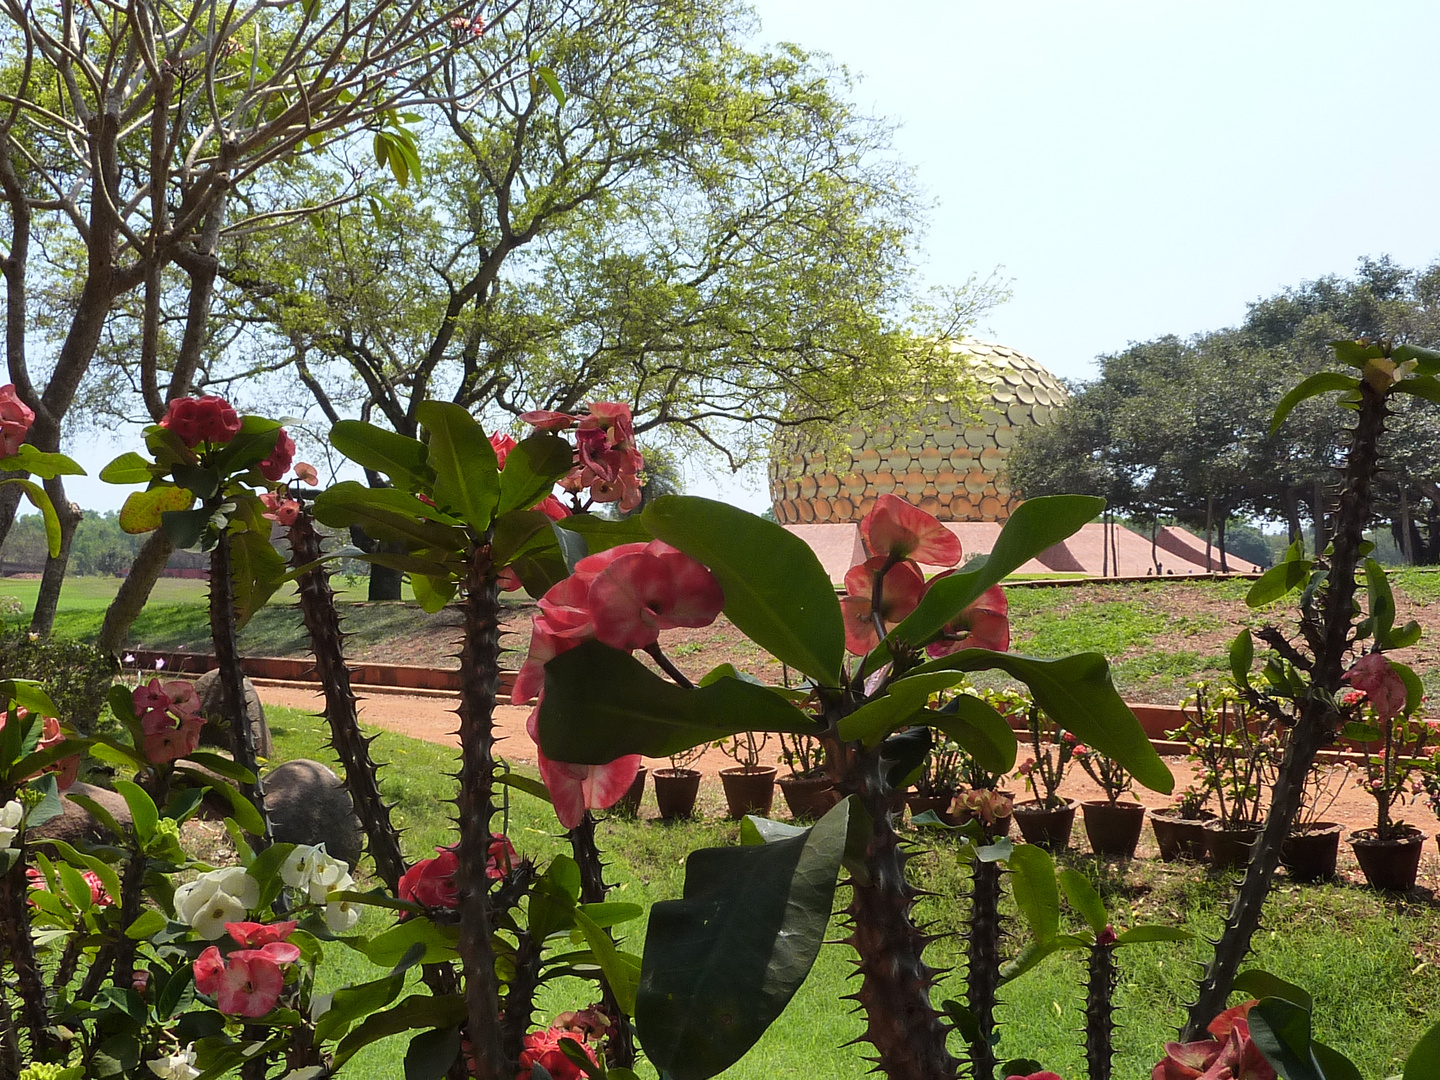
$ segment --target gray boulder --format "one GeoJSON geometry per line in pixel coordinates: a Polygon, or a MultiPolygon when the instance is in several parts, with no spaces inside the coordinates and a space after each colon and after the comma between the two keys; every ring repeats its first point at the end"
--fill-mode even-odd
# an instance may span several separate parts
{"type": "MultiPolygon", "coordinates": [[[[231,749],[232,743],[229,723],[225,716],[224,700],[219,670],[212,670],[201,676],[194,685],[206,720],[201,737],[201,744],[231,749]]],[[[256,755],[262,758],[271,757],[273,750],[273,744],[258,692],[249,678],[243,680],[246,713],[250,720],[255,737],[256,755]]]]}
{"type": "Polygon", "coordinates": [[[70,800],[69,795],[79,795],[89,798],[111,814],[122,827],[128,825],[131,820],[129,809],[123,798],[116,792],[77,781],[61,799],[64,813],[28,830],[26,838],[34,840],[55,839],[74,846],[83,841],[107,842],[115,839],[85,808],[70,800]]]}
{"type": "Polygon", "coordinates": [[[269,772],[264,779],[267,808],[275,841],[310,845],[324,843],[329,854],[350,864],[352,870],[361,856],[364,838],[361,825],[354,812],[349,793],[337,775],[326,766],[313,760],[297,759],[286,763],[269,772]]]}

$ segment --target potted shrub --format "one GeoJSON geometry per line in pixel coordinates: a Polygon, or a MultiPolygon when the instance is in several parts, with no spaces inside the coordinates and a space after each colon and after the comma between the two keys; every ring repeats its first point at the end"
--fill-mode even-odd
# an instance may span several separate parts
{"type": "Polygon", "coordinates": [[[1265,818],[1265,792],[1280,757],[1280,743],[1274,720],[1254,718],[1232,686],[1223,683],[1212,690],[1208,683],[1195,684],[1191,702],[1194,713],[1193,728],[1189,740],[1193,749],[1191,757],[1200,767],[1202,784],[1214,792],[1219,816],[1204,825],[1207,857],[1212,869],[1222,870],[1246,865],[1265,818]]]}
{"type": "Polygon", "coordinates": [[[1082,805],[1084,827],[1095,855],[1133,858],[1145,818],[1145,807],[1136,800],[1121,801],[1121,796],[1133,790],[1133,779],[1120,763],[1105,755],[1081,745],[1075,748],[1073,758],[1105,793],[1105,800],[1086,800],[1082,805]]]}
{"type": "Polygon", "coordinates": [[[689,818],[693,816],[702,773],[693,768],[708,748],[703,745],[669,756],[669,768],[656,770],[653,778],[660,819],[668,821],[678,818],[689,818]]]}
{"type": "Polygon", "coordinates": [[[945,823],[953,825],[957,823],[951,812],[951,806],[961,788],[961,768],[964,752],[960,746],[937,729],[931,728],[932,741],[930,751],[924,760],[919,774],[914,783],[914,790],[905,796],[912,818],[933,810],[945,823]]]}
{"type": "Polygon", "coordinates": [[[721,770],[720,775],[731,819],[738,820],[750,814],[768,817],[771,809],[777,771],[776,767],[760,765],[760,753],[768,741],[768,733],[746,732],[716,744],[736,765],[721,770]]]}
{"type": "Polygon", "coordinates": [[[1059,850],[1068,847],[1078,802],[1062,798],[1058,792],[1065,770],[1081,745],[1075,735],[1050,723],[1049,739],[1042,742],[1042,731],[1049,719],[1037,705],[1030,703],[1026,711],[1026,723],[1033,755],[1019,766],[1016,775],[1036,798],[1014,805],[1014,815],[1026,841],[1059,850]]]}
{"type": "Polygon", "coordinates": [[[1191,785],[1174,795],[1171,809],[1151,810],[1149,816],[1162,860],[1168,863],[1182,858],[1201,863],[1206,857],[1205,824],[1216,815],[1205,806],[1212,794],[1205,786],[1191,785]]]}
{"type": "Polygon", "coordinates": [[[1316,762],[1312,764],[1303,790],[1301,807],[1281,849],[1280,861],[1292,879],[1303,882],[1311,882],[1329,879],[1335,875],[1339,842],[1343,829],[1340,824],[1324,819],[1339,796],[1347,771],[1330,769],[1316,762]]]}
{"type": "Polygon", "coordinates": [[[827,756],[824,745],[818,738],[805,734],[788,735],[779,733],[780,757],[789,770],[788,774],[779,778],[778,783],[792,817],[798,820],[818,818],[838,801],[839,797],[833,786],[833,778],[826,772],[827,756]]]}
{"type": "MultiPolygon", "coordinates": [[[[962,749],[958,769],[961,788],[952,805],[951,814],[957,824],[962,825],[978,816],[990,834],[997,836],[1009,835],[1013,821],[1014,796],[1012,792],[998,788],[1004,774],[987,771],[975,757],[962,749]]],[[[982,689],[967,687],[961,692],[978,697],[1007,717],[1015,713],[1022,714],[1029,701],[1024,694],[1012,687],[1002,690],[982,689]]]]}
{"type": "Polygon", "coordinates": [[[1415,715],[1421,695],[1410,693],[1399,667],[1380,653],[1369,653],[1361,657],[1343,677],[1353,689],[1339,698],[1340,706],[1358,718],[1346,723],[1342,734],[1366,745],[1361,772],[1356,781],[1376,802],[1376,826],[1354,832],[1347,838],[1371,887],[1405,892],[1414,886],[1424,835],[1420,829],[1392,817],[1392,810],[1411,786],[1410,775],[1426,766],[1424,753],[1431,734],[1429,726],[1415,715]]]}

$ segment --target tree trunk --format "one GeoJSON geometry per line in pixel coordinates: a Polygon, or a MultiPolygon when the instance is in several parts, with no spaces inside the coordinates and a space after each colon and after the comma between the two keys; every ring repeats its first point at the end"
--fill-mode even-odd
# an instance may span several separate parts
{"type": "Polygon", "coordinates": [[[31,632],[47,637],[52,630],[75,532],[82,515],[80,507],[67,500],[61,478],[57,477],[44,481],[44,486],[53,504],[60,523],[61,536],[59,554],[47,558],[31,622],[31,632]]]}
{"type": "Polygon", "coordinates": [[[1221,572],[1229,572],[1226,544],[1226,530],[1229,514],[1227,507],[1224,512],[1217,520],[1217,543],[1219,552],[1220,568],[1221,572]]]}
{"type": "Polygon", "coordinates": [[[142,610],[154,586],[162,574],[175,548],[162,529],[157,529],[149,534],[137,553],[128,573],[115,597],[107,608],[96,644],[101,651],[112,656],[118,655],[125,647],[132,627],[142,610]]]}
{"type": "Polygon", "coordinates": [[[1408,489],[1402,485],[1400,492],[1400,508],[1402,529],[1401,534],[1401,541],[1402,553],[1408,565],[1415,565],[1415,555],[1411,530],[1411,514],[1408,496],[1408,489]]]}
{"type": "Polygon", "coordinates": [[[1287,486],[1284,492],[1283,500],[1288,530],[1288,539],[1291,544],[1303,540],[1304,535],[1299,512],[1299,502],[1296,490],[1292,487],[1287,486]]]}
{"type": "Polygon", "coordinates": [[[1205,567],[1207,572],[1213,572],[1212,554],[1213,504],[1213,496],[1207,496],[1206,505],[1205,536],[1206,545],[1205,560],[1205,567]]]}
{"type": "Polygon", "coordinates": [[[1110,511],[1107,509],[1102,517],[1102,577],[1108,577],[1110,573],[1108,531],[1108,526],[1110,518],[1110,511]]]}
{"type": "Polygon", "coordinates": [[[1323,481],[1317,477],[1313,484],[1312,508],[1315,536],[1315,552],[1317,556],[1324,550],[1328,543],[1328,537],[1325,508],[1325,498],[1323,481]]]}
{"type": "Polygon", "coordinates": [[[1158,557],[1158,536],[1159,524],[1157,515],[1152,521],[1151,540],[1152,538],[1152,561],[1154,565],[1155,574],[1160,577],[1162,570],[1158,557]]]}

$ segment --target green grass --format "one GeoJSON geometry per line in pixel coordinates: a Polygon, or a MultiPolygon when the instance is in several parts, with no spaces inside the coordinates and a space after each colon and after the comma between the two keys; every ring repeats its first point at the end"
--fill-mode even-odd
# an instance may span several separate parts
{"type": "MultiPolygon", "coordinates": [[[[1316,1036],[1349,1054],[1367,1077],[1397,1073],[1405,1052],[1440,1012],[1440,985],[1432,966],[1440,959],[1440,912],[1436,904],[1389,899],[1353,886],[1281,887],[1270,899],[1253,962],[1308,988],[1317,996],[1316,1036]]],[[[796,998],[753,1050],[725,1075],[736,1080],[825,1077],[858,1079],[869,1072],[862,1048],[841,1045],[858,1036],[862,1024],[840,996],[854,991],[849,947],[828,945],[796,998]]],[[[1209,947],[1201,941],[1189,946],[1144,945],[1122,951],[1118,1001],[1122,1008],[1116,1077],[1147,1076],[1165,1040],[1173,1038],[1209,947]]],[[[1123,869],[1078,856],[1063,859],[1096,879],[1119,925],[1149,922],[1183,923],[1201,935],[1216,936],[1234,882],[1193,869],[1140,860],[1123,869]]],[[[1001,1053],[1035,1056],[1064,1077],[1085,1076],[1079,1035],[1083,997],[1079,963],[1058,958],[1002,990],[1001,1053]]],[[[601,823],[599,836],[619,898],[646,905],[681,894],[685,856],[696,847],[737,842],[737,826],[716,820],[674,825],[616,820],[601,823]]],[[[454,751],[386,733],[374,745],[386,797],[395,800],[409,858],[425,857],[436,844],[453,842],[445,801],[454,795],[454,751]]],[[[962,924],[965,877],[948,841],[926,837],[926,850],[911,863],[918,885],[932,892],[917,908],[917,918],[944,935],[927,957],[936,967],[963,969],[962,924]]],[[[521,852],[542,862],[566,848],[547,807],[519,794],[509,808],[509,833],[521,852]]],[[[277,759],[301,756],[330,761],[322,722],[296,710],[270,709],[277,759]]],[[[380,1044],[351,1068],[355,1076],[402,1076],[403,1037],[380,1044]]],[[[590,1002],[590,984],[565,979],[551,987],[541,1002],[539,1020],[590,1002]]],[[[376,976],[379,972],[347,950],[335,948],[332,985],[376,976]]],[[[962,979],[952,974],[938,988],[934,1000],[963,996],[962,979]]],[[[643,922],[628,924],[628,949],[643,951],[643,922]]],[[[837,919],[830,937],[845,936],[837,919]]],[[[1019,948],[1019,930],[1007,948],[1019,948]]]]}

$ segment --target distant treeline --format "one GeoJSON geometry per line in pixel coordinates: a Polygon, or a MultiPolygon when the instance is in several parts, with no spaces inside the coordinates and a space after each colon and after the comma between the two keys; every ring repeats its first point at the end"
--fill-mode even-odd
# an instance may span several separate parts
{"type": "MultiPolygon", "coordinates": [[[[73,540],[68,573],[74,575],[123,576],[127,574],[137,552],[145,537],[126,534],[119,526],[117,511],[105,512],[85,511],[73,540]]],[[[46,544],[42,518],[37,514],[31,514],[17,519],[0,549],[0,573],[42,572],[46,555],[46,544]]],[[[169,569],[204,568],[207,564],[207,557],[197,552],[176,552],[170,560],[169,569]]]]}

